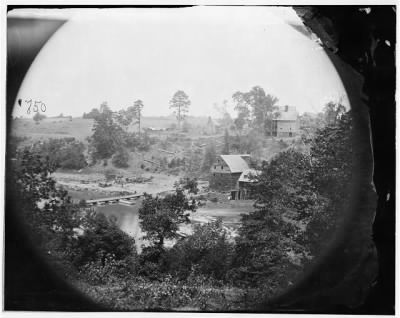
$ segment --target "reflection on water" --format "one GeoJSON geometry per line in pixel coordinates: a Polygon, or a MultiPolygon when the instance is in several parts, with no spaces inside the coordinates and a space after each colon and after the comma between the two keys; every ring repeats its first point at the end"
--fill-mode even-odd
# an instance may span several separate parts
{"type": "MultiPolygon", "coordinates": [[[[145,233],[141,231],[138,211],[141,204],[138,200],[134,206],[128,206],[117,204],[102,206],[97,208],[97,211],[108,217],[115,216],[118,227],[126,233],[135,238],[136,250],[140,253],[142,249],[142,244],[146,245],[146,241],[142,239],[145,233]]],[[[228,232],[228,236],[235,237],[237,234],[237,228],[240,223],[240,218],[242,213],[247,213],[250,211],[251,207],[223,208],[208,208],[204,207],[199,209],[190,217],[192,224],[200,223],[203,224],[214,221],[218,218],[222,219],[224,229],[228,232]]],[[[191,234],[192,232],[192,226],[182,224],[180,227],[180,233],[191,234]]],[[[175,242],[175,240],[170,240],[166,242],[166,246],[172,246],[175,242]]]]}
{"type": "Polygon", "coordinates": [[[137,250],[141,251],[142,240],[143,234],[140,227],[139,219],[138,206],[126,206],[118,204],[114,204],[112,205],[103,206],[97,208],[97,211],[103,214],[108,217],[113,216],[116,218],[117,222],[116,222],[120,229],[131,236],[134,237],[137,250]]]}

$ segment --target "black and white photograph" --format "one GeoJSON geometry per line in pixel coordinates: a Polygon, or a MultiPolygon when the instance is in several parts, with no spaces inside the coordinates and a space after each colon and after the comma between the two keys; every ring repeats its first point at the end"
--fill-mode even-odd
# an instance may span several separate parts
{"type": "Polygon", "coordinates": [[[6,24],[4,47],[5,64],[3,106],[5,129],[3,280],[3,311],[106,312],[274,313],[297,314],[395,314],[395,175],[396,5],[319,6],[235,5],[116,5],[100,6],[3,5],[6,24]]]}

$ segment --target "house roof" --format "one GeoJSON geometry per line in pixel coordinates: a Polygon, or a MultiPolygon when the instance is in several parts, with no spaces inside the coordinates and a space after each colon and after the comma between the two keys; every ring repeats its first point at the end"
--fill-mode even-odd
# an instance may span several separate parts
{"type": "Polygon", "coordinates": [[[242,158],[246,157],[250,157],[250,155],[245,154],[243,155],[223,155],[219,156],[225,161],[232,173],[241,172],[249,169],[247,162],[242,158]]]}
{"type": "Polygon", "coordinates": [[[256,180],[252,178],[261,174],[261,171],[253,169],[248,169],[243,171],[238,180],[240,182],[255,182],[256,180]]]}
{"type": "Polygon", "coordinates": [[[281,121],[296,121],[298,116],[298,113],[294,111],[290,111],[286,112],[279,112],[278,111],[277,116],[274,120],[281,121]]]}

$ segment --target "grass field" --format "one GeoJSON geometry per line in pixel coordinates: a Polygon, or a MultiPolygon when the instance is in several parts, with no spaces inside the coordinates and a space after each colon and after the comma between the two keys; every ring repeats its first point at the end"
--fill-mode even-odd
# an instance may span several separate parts
{"type": "Polygon", "coordinates": [[[84,141],[86,137],[90,136],[92,134],[93,120],[91,119],[74,118],[70,121],[62,118],[57,119],[46,119],[36,125],[32,119],[18,119],[13,121],[11,129],[11,134],[18,136],[25,136],[30,137],[35,140],[37,139],[58,138],[73,137],[80,141],[84,141]]]}
{"type": "MultiPolygon", "coordinates": [[[[37,124],[31,119],[17,119],[12,122],[11,131],[12,134],[18,136],[27,136],[33,139],[48,138],[56,138],[73,137],[82,141],[86,138],[92,135],[92,131],[94,119],[72,118],[72,121],[68,118],[47,118],[37,124]]],[[[164,117],[142,117],[142,128],[152,127],[155,128],[167,128],[177,123],[176,118],[171,116],[164,117]]],[[[204,117],[192,117],[188,116],[187,121],[194,129],[199,131],[201,128],[206,126],[208,118],[204,117]]]]}

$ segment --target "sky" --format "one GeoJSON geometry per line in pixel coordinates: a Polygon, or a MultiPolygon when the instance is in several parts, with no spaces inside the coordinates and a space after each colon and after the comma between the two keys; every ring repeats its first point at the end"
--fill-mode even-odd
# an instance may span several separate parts
{"type": "MultiPolygon", "coordinates": [[[[42,49],[31,66],[22,84],[17,98],[37,100],[46,103],[46,116],[66,115],[79,116],[106,101],[112,110],[116,111],[132,105],[138,98],[144,102],[143,116],[170,115],[169,101],[177,90],[185,90],[191,102],[188,115],[219,117],[214,103],[221,105],[224,100],[228,100],[228,111],[234,116],[232,96],[236,91],[248,91],[254,86],[262,86],[266,93],[276,96],[279,100],[278,104],[295,106],[299,112],[320,112],[327,101],[343,99],[343,103],[348,107],[348,100],[340,79],[326,54],[316,41],[295,30],[288,24],[301,25],[301,21],[290,7],[200,7],[185,8],[113,9],[45,10],[16,11],[11,13],[19,17],[36,15],[43,17],[66,16],[69,20],[53,36],[42,49]]],[[[14,107],[14,116],[30,117],[24,107],[14,107]]]]}

